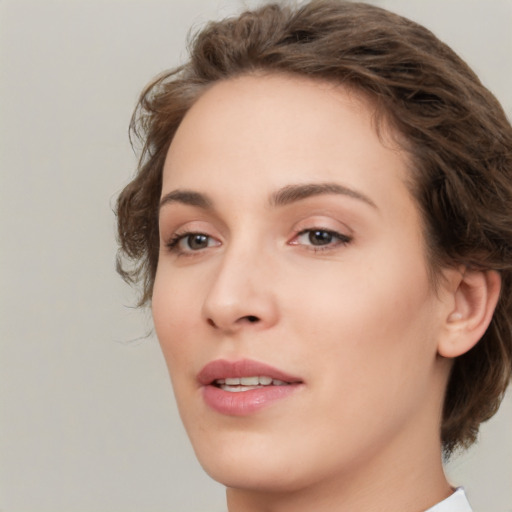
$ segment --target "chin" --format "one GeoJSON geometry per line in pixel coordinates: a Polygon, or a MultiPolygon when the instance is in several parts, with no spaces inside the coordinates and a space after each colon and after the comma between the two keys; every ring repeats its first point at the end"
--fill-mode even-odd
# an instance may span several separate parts
{"type": "Polygon", "coordinates": [[[297,463],[297,458],[286,452],[286,447],[281,444],[280,448],[275,444],[269,448],[269,442],[261,437],[241,432],[228,436],[233,439],[213,440],[206,443],[202,442],[198,445],[193,443],[197,458],[205,471],[210,477],[227,487],[241,489],[265,491],[269,492],[286,491],[293,491],[303,486],[306,478],[297,472],[303,473],[306,465],[297,463]]]}
{"type": "Polygon", "coordinates": [[[303,488],[306,484],[307,479],[302,475],[296,475],[288,469],[283,469],[279,463],[274,465],[272,461],[268,461],[264,466],[249,464],[243,464],[223,463],[219,460],[211,464],[204,464],[203,468],[210,477],[216,481],[229,488],[241,489],[271,493],[280,492],[293,492],[303,488]]]}

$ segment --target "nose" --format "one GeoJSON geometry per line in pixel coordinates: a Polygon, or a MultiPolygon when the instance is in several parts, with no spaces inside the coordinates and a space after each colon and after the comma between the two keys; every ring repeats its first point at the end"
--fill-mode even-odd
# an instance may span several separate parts
{"type": "Polygon", "coordinates": [[[278,308],[274,289],[273,268],[268,259],[263,258],[261,253],[245,250],[238,250],[234,247],[225,253],[219,262],[212,279],[203,304],[203,316],[208,324],[216,330],[228,334],[232,334],[246,328],[259,329],[265,329],[273,326],[278,320],[278,308]]]}

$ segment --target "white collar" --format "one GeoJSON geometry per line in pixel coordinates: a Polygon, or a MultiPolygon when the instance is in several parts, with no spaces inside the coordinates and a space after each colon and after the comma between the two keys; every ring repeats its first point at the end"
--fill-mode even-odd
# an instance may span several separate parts
{"type": "Polygon", "coordinates": [[[424,512],[473,512],[468,501],[465,494],[464,489],[460,487],[456,489],[454,493],[446,499],[424,512]]]}

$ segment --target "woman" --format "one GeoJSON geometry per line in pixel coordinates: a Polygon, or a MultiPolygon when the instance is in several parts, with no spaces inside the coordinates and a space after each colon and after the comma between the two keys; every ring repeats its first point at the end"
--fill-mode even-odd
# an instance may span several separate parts
{"type": "Polygon", "coordinates": [[[168,365],[182,419],[201,464],[212,477],[227,486],[228,511],[470,511],[463,491],[452,489],[443,472],[441,457],[474,442],[480,423],[495,413],[511,377],[512,129],[499,104],[461,59],[423,27],[374,6],[334,1],[314,1],[298,9],[270,5],[206,27],[195,39],[187,65],[158,77],[143,93],[132,126],[145,143],[138,174],[119,196],[118,214],[121,255],[136,261],[129,271],[118,264],[124,278],[143,281],[141,304],[151,303],[156,332],[168,365]]]}

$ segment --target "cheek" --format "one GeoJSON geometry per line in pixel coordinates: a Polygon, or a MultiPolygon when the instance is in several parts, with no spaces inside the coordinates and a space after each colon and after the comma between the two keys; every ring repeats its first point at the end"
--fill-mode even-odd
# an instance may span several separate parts
{"type": "Polygon", "coordinates": [[[187,419],[193,411],[186,405],[193,403],[195,399],[196,387],[191,385],[195,380],[194,368],[197,368],[197,359],[202,350],[197,345],[197,335],[199,327],[197,309],[194,305],[194,297],[187,287],[180,287],[180,283],[174,279],[163,279],[163,275],[161,274],[156,277],[152,301],[152,313],[155,330],[167,367],[175,397],[182,420],[186,423],[190,423],[187,419]],[[195,337],[189,333],[196,333],[195,337]]]}
{"type": "Polygon", "coordinates": [[[382,381],[395,377],[401,381],[412,372],[419,371],[415,364],[427,366],[435,357],[435,326],[433,321],[433,298],[425,268],[414,260],[400,261],[396,256],[385,265],[382,260],[374,265],[369,261],[362,261],[357,265],[350,265],[350,271],[330,272],[315,272],[314,278],[305,276],[301,282],[301,287],[294,287],[288,296],[289,314],[282,316],[294,318],[295,324],[289,326],[299,338],[314,341],[314,345],[305,343],[305,348],[320,365],[335,360],[340,369],[338,377],[365,382],[374,377],[382,381]]]}
{"type": "Polygon", "coordinates": [[[289,341],[289,349],[296,353],[296,360],[307,361],[304,366],[315,400],[311,418],[321,418],[316,422],[312,419],[304,419],[313,433],[318,431],[318,439],[329,438],[331,450],[342,453],[351,447],[362,452],[371,440],[387,440],[429,400],[436,357],[436,329],[432,318],[433,298],[426,275],[420,265],[408,265],[404,265],[388,266],[385,272],[375,272],[370,265],[364,270],[335,274],[322,278],[317,272],[315,279],[303,281],[304,288],[301,294],[297,288],[288,296],[289,316],[294,318],[295,322],[286,326],[285,331],[293,334],[284,339],[301,340],[300,347],[289,341]],[[325,419],[325,411],[329,411],[329,423],[325,419]]]}
{"type": "Polygon", "coordinates": [[[156,275],[152,299],[152,315],[156,333],[161,347],[172,377],[181,369],[188,367],[188,363],[192,357],[190,341],[184,339],[188,333],[196,331],[198,327],[197,299],[198,293],[181,283],[179,278],[175,277],[169,272],[159,269],[156,275]]]}

